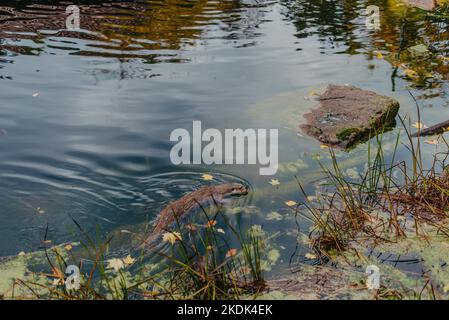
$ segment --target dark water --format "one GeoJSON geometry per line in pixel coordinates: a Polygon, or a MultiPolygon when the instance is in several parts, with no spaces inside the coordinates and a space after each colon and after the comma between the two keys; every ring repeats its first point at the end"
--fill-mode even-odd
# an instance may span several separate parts
{"type": "MultiPolygon", "coordinates": [[[[268,232],[285,231],[290,234],[280,238],[286,260],[295,250],[297,229],[291,220],[266,220],[272,210],[287,216],[291,210],[283,203],[288,200],[301,201],[302,197],[294,186],[294,175],[306,178],[306,190],[314,194],[315,180],[307,177],[317,169],[316,154],[327,155],[318,142],[297,134],[297,124],[311,103],[303,98],[327,83],[351,84],[397,98],[401,103],[400,114],[417,121],[415,106],[408,90],[418,99],[423,124],[432,124],[449,117],[446,93],[449,67],[446,60],[448,35],[446,23],[426,18],[425,13],[405,8],[394,1],[263,1],[150,0],[146,1],[78,1],[81,11],[81,32],[65,31],[65,1],[1,1],[0,10],[0,256],[38,249],[48,224],[50,239],[55,243],[73,240],[73,217],[90,232],[99,226],[104,233],[152,219],[166,203],[201,185],[211,183],[200,178],[203,173],[210,173],[219,181],[244,181],[252,187],[254,196],[248,205],[259,208],[260,214],[243,216],[251,224],[261,224],[268,232]],[[283,167],[274,178],[279,178],[281,185],[278,190],[268,183],[271,177],[258,176],[258,166],[175,166],[170,161],[170,132],[178,127],[191,130],[192,120],[201,120],[205,128],[279,128],[279,160],[283,167]],[[370,31],[365,26],[364,9],[369,3],[381,7],[381,31],[370,31]],[[431,58],[413,57],[402,50],[422,42],[433,50],[431,58]]],[[[363,168],[366,145],[362,145],[349,153],[340,153],[338,157],[355,162],[349,169],[363,168]]],[[[385,138],[393,140],[398,128],[385,138]]],[[[432,151],[436,146],[426,145],[425,150],[432,151]]]]}

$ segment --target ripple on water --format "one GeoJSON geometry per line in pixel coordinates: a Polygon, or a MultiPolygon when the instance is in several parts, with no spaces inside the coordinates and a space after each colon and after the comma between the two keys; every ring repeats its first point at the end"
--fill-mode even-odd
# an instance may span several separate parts
{"type": "Polygon", "coordinates": [[[157,204],[152,209],[156,209],[158,213],[162,207],[173,201],[178,199],[188,192],[192,192],[205,185],[212,185],[224,183],[240,183],[246,185],[251,191],[252,187],[251,184],[247,181],[239,177],[232,175],[221,173],[210,173],[214,179],[205,181],[205,179],[201,176],[205,173],[195,172],[169,172],[151,176],[142,180],[142,184],[145,186],[143,194],[147,195],[146,200],[157,204]]]}
{"type": "Polygon", "coordinates": [[[121,226],[137,224],[153,220],[165,205],[204,185],[235,182],[245,184],[250,187],[249,183],[238,177],[219,173],[212,173],[213,181],[205,181],[202,177],[203,172],[170,172],[147,176],[142,175],[138,176],[108,175],[101,174],[101,169],[94,170],[79,163],[66,161],[61,163],[51,158],[42,156],[21,162],[3,161],[1,167],[0,201],[3,205],[0,214],[0,221],[8,221],[8,227],[0,228],[3,236],[11,240],[7,243],[0,244],[0,251],[2,255],[17,253],[17,250],[35,250],[41,246],[46,227],[49,226],[49,238],[56,242],[73,241],[75,226],[71,220],[73,218],[87,230],[92,231],[100,226],[105,232],[117,229],[121,226]]]}
{"type": "Polygon", "coordinates": [[[113,58],[143,58],[149,62],[184,62],[178,51],[193,45],[198,41],[205,38],[207,33],[212,33],[214,37],[226,38],[229,34],[240,35],[236,37],[247,39],[251,33],[256,34],[255,29],[263,21],[262,8],[273,3],[262,1],[245,1],[241,2],[229,1],[151,0],[149,1],[123,1],[112,3],[100,3],[87,1],[79,5],[81,13],[80,17],[81,31],[65,31],[66,9],[67,4],[61,1],[54,2],[50,5],[44,2],[39,4],[26,3],[14,6],[0,5],[0,37],[7,41],[0,43],[0,48],[22,54],[37,55],[55,50],[65,50],[72,54],[86,56],[97,56],[113,58]]]}

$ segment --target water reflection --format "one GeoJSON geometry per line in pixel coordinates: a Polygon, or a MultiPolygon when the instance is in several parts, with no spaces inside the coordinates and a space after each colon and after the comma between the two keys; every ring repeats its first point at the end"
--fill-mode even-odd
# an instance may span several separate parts
{"type": "MultiPolygon", "coordinates": [[[[396,77],[400,77],[408,81],[416,88],[441,88],[442,80],[448,80],[448,57],[449,25],[448,20],[436,17],[415,8],[409,7],[400,1],[393,0],[385,1],[323,1],[319,0],[305,1],[296,1],[284,0],[280,2],[285,6],[284,15],[293,22],[297,30],[296,37],[300,39],[316,36],[321,43],[321,53],[348,54],[365,54],[370,61],[380,57],[391,63],[392,67],[391,76],[394,90],[396,77]],[[372,31],[366,29],[364,11],[367,5],[376,5],[381,9],[380,30],[372,31]],[[406,49],[422,43],[429,48],[429,54],[425,56],[415,57],[406,49]]],[[[302,50],[301,41],[299,41],[297,50],[302,50]]],[[[443,88],[438,93],[444,93],[443,88]]]]}
{"type": "Polygon", "coordinates": [[[66,4],[62,2],[50,4],[25,1],[18,5],[6,2],[0,8],[0,22],[2,26],[0,33],[1,42],[0,49],[7,50],[23,54],[38,54],[50,48],[64,50],[71,54],[87,56],[118,57],[122,59],[143,58],[148,62],[183,62],[179,50],[183,50],[217,37],[232,40],[257,37],[257,27],[263,20],[263,8],[271,4],[262,2],[231,0],[220,1],[198,0],[140,0],[142,1],[123,2],[82,1],[80,8],[81,31],[65,31],[66,4]]]}
{"type": "MultiPolygon", "coordinates": [[[[319,84],[326,82],[349,83],[401,99],[401,112],[413,111],[414,106],[406,90],[411,85],[417,89],[417,95],[434,106],[421,114],[424,123],[430,123],[441,115],[448,73],[447,22],[428,17],[422,12],[406,8],[395,1],[282,0],[278,1],[233,0],[88,1],[80,1],[82,31],[64,31],[66,1],[2,1],[0,8],[0,195],[0,241],[0,256],[36,249],[48,223],[51,237],[56,243],[71,240],[71,216],[90,231],[98,225],[110,230],[152,219],[167,202],[204,183],[198,173],[217,171],[229,173],[223,181],[244,179],[254,186],[261,214],[247,218],[273,232],[297,226],[290,220],[265,219],[265,215],[275,212],[286,217],[290,211],[284,204],[289,199],[298,200],[297,184],[291,176],[308,177],[315,171],[316,160],[311,157],[320,152],[325,156],[318,143],[297,135],[297,122],[300,112],[309,107],[303,98],[319,84]],[[200,120],[210,128],[280,128],[280,166],[287,169],[279,172],[282,194],[277,194],[265,178],[260,177],[247,168],[175,167],[169,161],[169,133],[176,128],[189,128],[194,120],[200,120]],[[381,7],[381,31],[366,30],[363,11],[369,3],[381,7]],[[417,57],[407,49],[421,43],[430,50],[426,56],[417,57]],[[271,108],[252,108],[261,101],[271,108]],[[283,116],[290,119],[289,128],[284,128],[283,116]]],[[[292,233],[282,238],[286,262],[294,250],[296,235],[292,233]]],[[[306,190],[313,194],[317,177],[310,177],[306,190]]]]}

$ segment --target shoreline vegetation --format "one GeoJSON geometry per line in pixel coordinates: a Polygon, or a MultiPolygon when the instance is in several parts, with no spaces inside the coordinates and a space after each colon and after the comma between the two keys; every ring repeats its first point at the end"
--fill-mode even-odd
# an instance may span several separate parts
{"type": "MultiPolygon", "coordinates": [[[[398,131],[392,152],[385,149],[384,132],[382,128],[369,137],[366,164],[363,172],[349,175],[334,149],[323,145],[329,154],[330,165],[320,161],[321,172],[294,178],[284,184],[295,188],[303,201],[287,203],[291,220],[304,219],[310,222],[310,230],[299,231],[295,240],[310,251],[300,253],[299,263],[279,262],[280,253],[274,241],[281,233],[268,234],[260,224],[248,227],[233,223],[227,218],[226,210],[219,205],[211,208],[200,207],[195,220],[187,224],[177,221],[175,230],[164,233],[160,244],[150,250],[129,250],[147,234],[122,230],[105,238],[99,230],[95,236],[88,234],[77,221],[73,221],[80,242],[66,243],[55,246],[44,236],[45,251],[24,253],[0,260],[0,299],[64,299],[68,300],[143,299],[282,299],[449,299],[449,173],[448,169],[449,145],[444,136],[447,128],[424,140],[419,131],[424,128],[420,118],[420,108],[417,104],[418,119],[416,123],[398,116],[402,130],[398,131]],[[76,265],[80,271],[80,289],[67,289],[65,269],[70,265],[76,265]],[[379,289],[368,289],[366,268],[371,265],[379,267],[381,279],[379,289]],[[318,175],[324,176],[318,195],[311,196],[305,186],[318,175]],[[429,166],[424,163],[423,145],[435,145],[435,153],[429,166]],[[129,248],[112,252],[111,246],[118,237],[125,237],[129,248]],[[268,273],[276,263],[285,269],[284,275],[273,277],[268,273]],[[409,161],[398,160],[398,150],[401,145],[409,152],[409,161]],[[412,263],[419,267],[410,272],[403,264],[412,263]],[[417,134],[411,132],[413,126],[418,130],[417,134]]],[[[402,67],[406,78],[419,80],[427,70],[411,70],[420,60],[415,46],[413,51],[399,50],[393,59],[392,55],[387,57],[398,72],[402,67]],[[408,69],[400,58],[407,62],[417,57],[408,69]]],[[[446,2],[426,16],[439,19],[449,19],[449,6],[446,2]]],[[[259,190],[258,197],[262,197],[271,190],[259,190]]],[[[440,59],[445,63],[448,58],[444,56],[440,59]]]]}
{"type": "MultiPolygon", "coordinates": [[[[16,278],[3,297],[7,299],[245,299],[265,298],[282,299],[290,298],[331,299],[350,298],[373,299],[442,299],[448,297],[449,287],[449,247],[447,243],[449,236],[449,173],[446,166],[449,146],[442,134],[435,138],[444,149],[436,151],[431,168],[424,168],[422,157],[423,138],[411,138],[411,122],[399,117],[405,131],[406,149],[410,151],[411,163],[396,160],[396,153],[401,140],[398,132],[393,153],[387,157],[383,147],[383,131],[378,132],[368,143],[366,171],[355,180],[341,170],[334,150],[329,147],[330,167],[320,163],[322,172],[327,176],[324,191],[317,197],[308,197],[300,178],[296,178],[297,188],[307,201],[290,206],[294,216],[308,219],[311,223],[310,233],[299,234],[298,242],[311,248],[295,271],[285,272],[285,276],[267,278],[265,271],[280,258],[272,240],[280,234],[269,235],[258,225],[245,229],[230,223],[221,207],[201,208],[197,221],[191,223],[177,222],[176,231],[165,233],[161,244],[150,250],[123,253],[125,258],[107,259],[114,235],[105,240],[93,239],[85,233],[80,225],[74,220],[82,240],[74,249],[74,244],[49,247],[44,253],[24,254],[10,261],[10,267],[16,263],[24,268],[26,278],[16,278]],[[66,290],[64,269],[74,263],[81,269],[81,286],[79,290],[66,290]],[[374,264],[380,268],[381,284],[379,289],[367,289],[365,267],[374,264]],[[415,260],[422,264],[423,274],[413,274],[396,266],[400,260],[415,260]],[[23,265],[26,261],[41,269],[46,264],[49,273],[33,272],[23,265]],[[318,277],[324,282],[318,286],[310,284],[318,277]],[[228,235],[219,226],[225,225],[228,235]]],[[[134,241],[139,241],[139,235],[129,232],[134,241]]]]}

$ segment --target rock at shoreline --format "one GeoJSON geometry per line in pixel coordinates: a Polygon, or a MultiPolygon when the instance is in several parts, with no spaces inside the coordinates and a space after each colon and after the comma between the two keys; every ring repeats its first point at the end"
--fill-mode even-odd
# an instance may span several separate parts
{"type": "Polygon", "coordinates": [[[311,112],[304,115],[307,123],[300,126],[303,131],[307,134],[314,137],[324,144],[345,149],[367,140],[369,136],[391,128],[395,126],[395,118],[399,109],[399,105],[398,101],[388,97],[377,94],[374,92],[360,89],[352,86],[342,85],[328,85],[324,93],[320,95],[318,99],[319,103],[317,107],[311,110],[311,112]]]}

